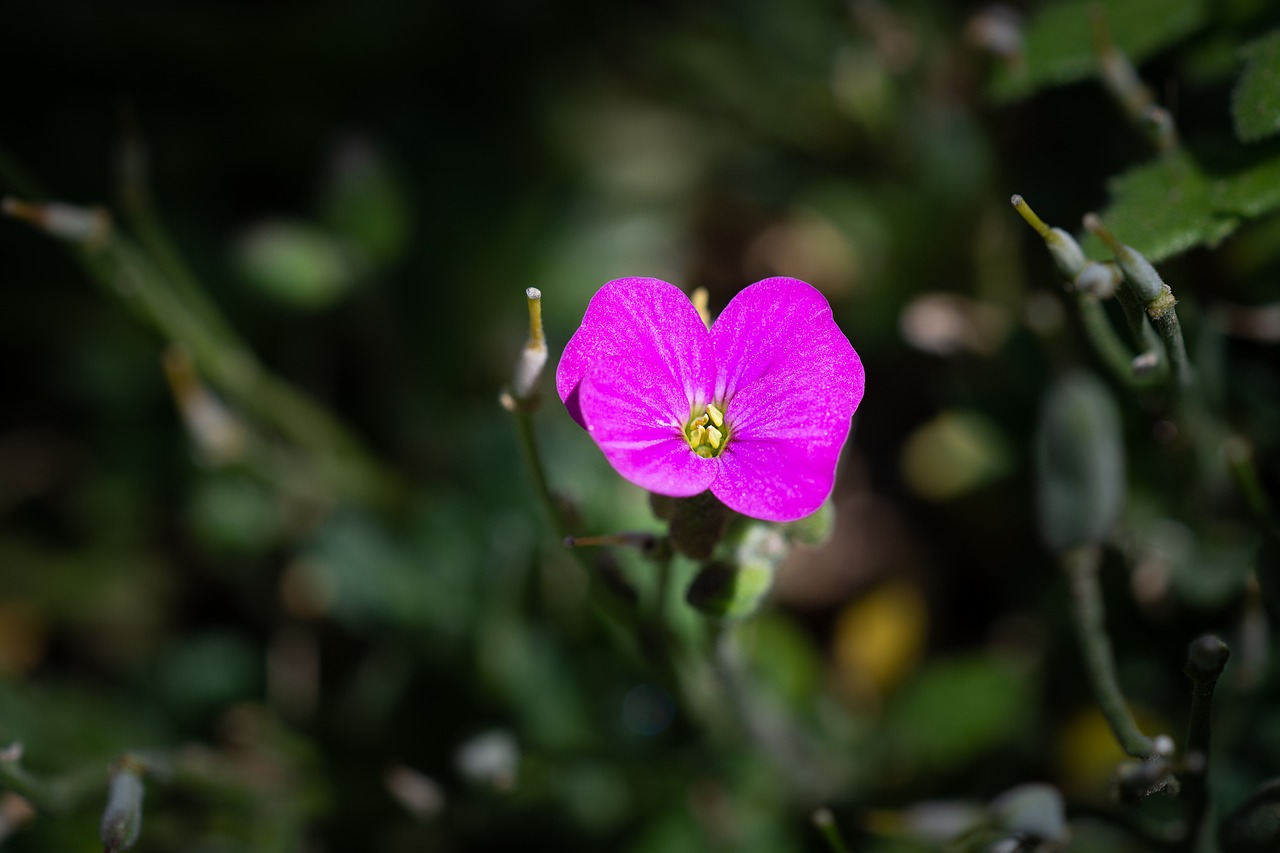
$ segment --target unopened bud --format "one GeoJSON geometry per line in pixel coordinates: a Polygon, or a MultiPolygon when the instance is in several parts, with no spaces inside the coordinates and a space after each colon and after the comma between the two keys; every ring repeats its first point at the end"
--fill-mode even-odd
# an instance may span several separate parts
{"type": "Polygon", "coordinates": [[[142,809],[145,792],[143,777],[146,772],[146,764],[127,754],[117,761],[111,772],[108,790],[108,798],[100,826],[100,838],[104,846],[104,853],[115,853],[131,848],[139,837],[142,821],[142,809]]]}
{"type": "Polygon", "coordinates": [[[1099,217],[1093,213],[1088,213],[1083,220],[1084,227],[1104,242],[1112,251],[1124,275],[1144,303],[1149,303],[1161,296],[1166,286],[1152,264],[1138,251],[1120,242],[1102,223],[1099,217]]]}
{"type": "Polygon", "coordinates": [[[530,322],[530,336],[518,360],[512,384],[512,394],[517,401],[526,402],[534,395],[537,383],[542,373],[548,358],[548,352],[545,340],[541,315],[541,292],[536,288],[531,287],[526,289],[526,293],[530,322]]]}
{"type": "Polygon", "coordinates": [[[774,565],[761,561],[746,563],[735,563],[724,560],[718,560],[703,565],[686,592],[686,601],[692,606],[707,615],[722,619],[734,620],[748,617],[756,612],[772,585],[774,576],[774,565]]]}
{"type": "Polygon", "coordinates": [[[1061,273],[1070,281],[1074,281],[1084,270],[1088,261],[1077,241],[1063,229],[1050,227],[1039,218],[1021,195],[1016,194],[1011,197],[1011,204],[1030,226],[1042,237],[1050,254],[1061,273]]]}
{"type": "Polygon", "coordinates": [[[203,385],[189,356],[181,347],[172,346],[165,351],[162,363],[175,403],[200,454],[211,464],[220,465],[235,461],[243,455],[248,441],[248,432],[245,426],[226,405],[203,385]]]}
{"type": "Polygon", "coordinates": [[[109,214],[100,207],[87,208],[59,203],[31,203],[7,196],[1,206],[4,214],[27,222],[58,238],[82,244],[89,248],[99,248],[104,245],[110,233],[111,223],[109,214]]]}
{"type": "Polygon", "coordinates": [[[1091,294],[1099,299],[1107,299],[1114,295],[1122,277],[1118,268],[1111,264],[1105,264],[1088,261],[1083,269],[1075,279],[1074,284],[1077,290],[1091,294]]]}

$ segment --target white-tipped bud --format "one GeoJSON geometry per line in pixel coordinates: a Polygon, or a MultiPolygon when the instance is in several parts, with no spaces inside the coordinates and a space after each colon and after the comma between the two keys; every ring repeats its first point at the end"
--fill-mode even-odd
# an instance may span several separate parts
{"type": "Polygon", "coordinates": [[[1075,279],[1074,284],[1079,291],[1091,294],[1100,299],[1106,299],[1113,296],[1121,279],[1120,271],[1116,266],[1089,261],[1075,279]]]}
{"type": "Polygon", "coordinates": [[[1059,228],[1051,228],[1039,218],[1021,195],[1016,194],[1011,197],[1011,204],[1024,219],[1043,239],[1056,265],[1068,281],[1075,281],[1089,263],[1080,246],[1070,234],[1059,228]]]}
{"type": "Polygon", "coordinates": [[[530,322],[530,336],[518,359],[512,382],[511,394],[518,401],[527,401],[535,394],[537,384],[548,360],[548,352],[543,331],[541,312],[541,293],[537,288],[529,287],[526,292],[530,322]]]}
{"type": "Polygon", "coordinates": [[[240,419],[219,399],[203,385],[189,356],[183,349],[174,345],[165,352],[162,362],[177,408],[201,456],[212,465],[228,464],[241,458],[248,443],[248,430],[240,419]]]}
{"type": "Polygon", "coordinates": [[[85,245],[90,248],[97,248],[105,244],[111,229],[111,220],[106,211],[99,207],[87,208],[59,203],[29,203],[7,196],[1,206],[5,215],[25,221],[56,237],[85,245]]]}
{"type": "Polygon", "coordinates": [[[142,821],[142,810],[145,791],[143,780],[147,767],[135,758],[126,755],[120,759],[112,769],[108,790],[108,799],[100,825],[100,838],[104,846],[105,853],[117,853],[131,848],[139,837],[142,821]]]}
{"type": "Polygon", "coordinates": [[[1142,301],[1147,304],[1160,297],[1165,287],[1164,283],[1152,264],[1140,253],[1131,247],[1121,243],[1103,224],[1097,214],[1089,213],[1084,218],[1083,223],[1086,229],[1093,233],[1111,249],[1122,272],[1142,301]]]}

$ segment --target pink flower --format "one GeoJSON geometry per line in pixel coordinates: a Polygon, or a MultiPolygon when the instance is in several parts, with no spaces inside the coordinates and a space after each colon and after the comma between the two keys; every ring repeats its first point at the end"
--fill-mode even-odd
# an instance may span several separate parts
{"type": "Polygon", "coordinates": [[[626,278],[608,282],[592,298],[581,325],[566,346],[557,371],[557,389],[571,416],[590,433],[612,466],[626,479],[654,493],[680,498],[709,490],[732,510],[768,521],[792,521],[815,511],[831,492],[838,458],[864,390],[864,373],[859,357],[835,323],[827,300],[812,286],[792,278],[769,278],[744,289],[731,301],[708,331],[688,297],[673,285],[649,278],[626,278]]]}

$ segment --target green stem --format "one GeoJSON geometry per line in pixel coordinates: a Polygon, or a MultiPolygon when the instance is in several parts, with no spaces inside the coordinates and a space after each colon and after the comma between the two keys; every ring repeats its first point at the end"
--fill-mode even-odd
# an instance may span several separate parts
{"type": "Polygon", "coordinates": [[[1087,672],[1097,700],[1120,746],[1131,756],[1145,758],[1155,755],[1154,742],[1140,731],[1122,694],[1116,673],[1112,648],[1105,626],[1105,612],[1099,580],[1101,553],[1097,547],[1089,546],[1071,550],[1062,555],[1062,567],[1068,578],[1072,597],[1072,610],[1078,639],[1084,656],[1087,672]]]}
{"type": "Polygon", "coordinates": [[[200,372],[238,406],[263,421],[315,457],[318,467],[339,489],[376,504],[391,506],[401,502],[404,486],[372,456],[352,434],[320,406],[292,386],[265,370],[242,342],[217,332],[216,327],[229,328],[224,321],[211,325],[193,311],[172,287],[164,274],[146,254],[123,235],[113,234],[107,246],[98,251],[81,248],[77,252],[84,267],[100,285],[123,300],[137,316],[169,339],[188,349],[200,372]]]}
{"type": "Polygon", "coordinates": [[[846,844],[835,821],[834,816],[828,808],[823,807],[815,811],[811,818],[814,825],[822,834],[833,853],[849,853],[849,849],[846,844]]]}
{"type": "Polygon", "coordinates": [[[36,777],[23,767],[20,756],[0,758],[0,787],[14,792],[29,800],[38,809],[49,813],[64,814],[78,807],[101,790],[104,784],[103,774],[97,769],[82,768],[67,775],[50,781],[36,777]]]}
{"type": "Polygon", "coordinates": [[[1125,316],[1134,344],[1144,353],[1151,353],[1157,360],[1157,367],[1151,373],[1162,377],[1167,369],[1167,360],[1162,356],[1163,349],[1160,339],[1149,322],[1144,304],[1128,280],[1122,278],[1117,288],[1116,298],[1125,316]]]}
{"type": "Polygon", "coordinates": [[[1110,322],[1102,305],[1096,296],[1083,292],[1077,292],[1076,299],[1084,329],[1094,348],[1116,378],[1133,388],[1151,387],[1159,378],[1150,374],[1140,376],[1135,373],[1132,354],[1116,333],[1110,322]]]}
{"type": "Polygon", "coordinates": [[[527,405],[517,403],[513,409],[522,451],[539,499],[559,538],[563,539],[569,535],[568,524],[555,497],[550,488],[549,482],[537,443],[533,422],[533,415],[527,405]]]}
{"type": "Polygon", "coordinates": [[[1222,450],[1230,470],[1242,495],[1262,526],[1273,539],[1280,540],[1280,522],[1276,518],[1274,508],[1270,498],[1263,488],[1254,463],[1252,449],[1243,438],[1232,436],[1224,440],[1222,450]]]}
{"type": "Polygon", "coordinates": [[[1176,301],[1167,285],[1164,285],[1159,296],[1147,303],[1146,310],[1164,343],[1172,371],[1173,377],[1180,391],[1185,392],[1194,385],[1194,373],[1189,359],[1175,307],[1176,301]]]}
{"type": "Polygon", "coordinates": [[[1212,701],[1216,684],[1225,667],[1230,654],[1229,649],[1221,639],[1213,635],[1204,635],[1190,644],[1185,671],[1192,683],[1192,700],[1186,745],[1186,769],[1182,775],[1182,796],[1187,805],[1187,832],[1185,849],[1189,851],[1204,850],[1206,844],[1212,844],[1207,828],[1210,806],[1207,791],[1207,778],[1209,765],[1212,701]]]}

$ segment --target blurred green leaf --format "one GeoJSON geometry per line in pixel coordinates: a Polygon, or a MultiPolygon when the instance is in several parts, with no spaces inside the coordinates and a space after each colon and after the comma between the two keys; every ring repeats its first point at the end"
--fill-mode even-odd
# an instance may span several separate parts
{"type": "Polygon", "coordinates": [[[200,479],[193,487],[188,506],[188,517],[195,532],[204,542],[216,549],[245,553],[259,553],[271,544],[280,527],[277,509],[272,497],[265,487],[243,474],[211,474],[200,479]]]}
{"type": "Polygon", "coordinates": [[[402,257],[408,245],[411,227],[408,195],[402,187],[402,178],[395,173],[372,145],[361,138],[349,138],[338,145],[334,153],[332,171],[321,201],[321,215],[330,228],[364,253],[369,260],[380,265],[393,263],[402,257]]]}
{"type": "Polygon", "coordinates": [[[812,640],[790,619],[765,613],[742,629],[742,644],[748,656],[750,665],[763,681],[789,706],[798,710],[808,708],[821,683],[824,669],[812,640]]]}
{"type": "Polygon", "coordinates": [[[917,772],[928,773],[960,770],[967,763],[1000,746],[1008,746],[1019,737],[1029,717],[1034,681],[1028,678],[1025,667],[1004,659],[985,656],[968,656],[936,661],[926,667],[907,685],[888,711],[886,739],[890,754],[917,772]]]}
{"type": "MultiPolygon", "coordinates": [[[[1236,229],[1242,220],[1258,217],[1280,206],[1280,146],[1246,150],[1234,145],[1211,144],[1198,146],[1135,168],[1111,180],[1108,185],[1112,202],[1102,216],[1108,227],[1122,242],[1135,247],[1154,263],[1199,245],[1214,246],[1236,229]]],[[[1090,235],[1081,240],[1087,254],[1099,259],[1110,255],[1097,238],[1090,235]]]]}
{"type": "Polygon", "coordinates": [[[1248,45],[1242,51],[1246,59],[1246,64],[1233,93],[1232,111],[1237,137],[1243,142],[1253,142],[1280,132],[1280,30],[1276,30],[1248,45]]]}
{"type": "Polygon", "coordinates": [[[1122,511],[1125,498],[1125,459],[1119,412],[1107,387],[1089,373],[1075,372],[1064,377],[1051,387],[1045,401],[1036,438],[1037,485],[1040,527],[1045,540],[1052,548],[1060,550],[1084,544],[1098,543],[1105,539],[1122,511]]]}
{"type": "Polygon", "coordinates": [[[252,698],[260,694],[262,673],[261,657],[247,639],[227,632],[211,632],[187,636],[164,653],[157,663],[157,679],[160,690],[170,705],[178,712],[195,713],[218,710],[236,701],[252,698]]]}
{"type": "Polygon", "coordinates": [[[307,223],[283,220],[273,220],[255,225],[241,236],[235,248],[235,259],[241,274],[263,295],[297,309],[314,310],[332,305],[352,288],[359,273],[357,260],[342,242],[326,231],[307,223]]]}
{"type": "Polygon", "coordinates": [[[1078,81],[1094,74],[1098,64],[1091,22],[1091,8],[1100,7],[1105,13],[1106,24],[1118,48],[1136,64],[1200,29],[1207,22],[1209,5],[1205,0],[1184,0],[1174,3],[1161,0],[1060,0],[1038,5],[1026,27],[1024,38],[1024,61],[1019,68],[1002,68],[990,83],[989,92],[995,100],[1008,101],[1024,97],[1041,88],[1078,81]]]}

